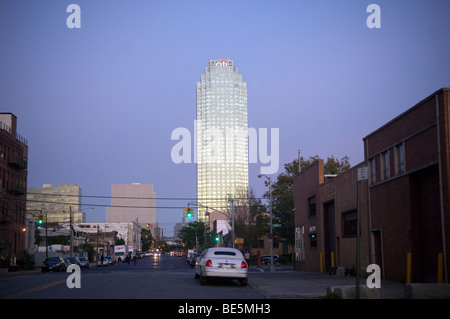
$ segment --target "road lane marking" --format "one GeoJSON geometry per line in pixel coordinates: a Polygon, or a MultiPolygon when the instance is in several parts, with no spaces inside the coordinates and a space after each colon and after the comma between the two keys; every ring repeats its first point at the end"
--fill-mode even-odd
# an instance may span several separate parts
{"type": "Polygon", "coordinates": [[[61,283],[66,282],[66,279],[63,280],[51,283],[33,288],[29,289],[25,291],[14,294],[3,298],[4,299],[15,299],[20,297],[26,294],[28,294],[45,289],[56,285],[61,283]]]}

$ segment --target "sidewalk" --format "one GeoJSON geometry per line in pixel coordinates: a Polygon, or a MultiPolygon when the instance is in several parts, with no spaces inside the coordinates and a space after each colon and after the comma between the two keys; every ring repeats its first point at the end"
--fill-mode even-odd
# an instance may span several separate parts
{"type": "MultiPolygon", "coordinates": [[[[316,299],[321,298],[327,294],[327,288],[333,286],[351,286],[355,287],[356,283],[356,278],[351,276],[340,276],[308,272],[302,272],[290,270],[276,270],[270,273],[266,268],[265,271],[249,272],[249,285],[261,292],[267,299],[316,299]]],[[[382,280],[379,295],[379,299],[404,299],[404,284],[398,282],[386,281],[382,280]]],[[[366,285],[366,278],[360,278],[360,286],[366,285]]]]}

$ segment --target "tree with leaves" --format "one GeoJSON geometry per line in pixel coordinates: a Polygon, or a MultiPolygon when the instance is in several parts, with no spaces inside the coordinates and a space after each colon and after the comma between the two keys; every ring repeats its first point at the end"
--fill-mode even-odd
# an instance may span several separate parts
{"type": "MultiPolygon", "coordinates": [[[[142,228],[141,231],[141,239],[142,249],[143,251],[147,251],[150,250],[152,243],[152,241],[154,241],[151,231],[145,228],[142,228]]],[[[125,243],[123,240],[123,244],[125,243]]]]}
{"type": "Polygon", "coordinates": [[[235,238],[244,238],[244,246],[246,251],[256,246],[258,240],[269,231],[269,217],[266,212],[265,208],[260,199],[256,198],[252,190],[251,189],[248,198],[243,196],[237,198],[235,206],[235,238]]]}
{"type": "Polygon", "coordinates": [[[178,235],[182,240],[185,245],[186,245],[187,249],[193,249],[198,243],[198,249],[205,247],[209,247],[209,240],[210,236],[209,232],[206,227],[206,224],[202,221],[194,221],[189,223],[182,227],[178,233],[178,235]]]}
{"type": "MultiPolygon", "coordinates": [[[[289,245],[294,245],[295,241],[294,210],[294,191],[293,187],[294,183],[294,178],[299,172],[299,163],[302,172],[320,158],[317,154],[316,156],[310,156],[309,159],[299,158],[290,163],[284,165],[285,171],[279,174],[274,182],[272,180],[272,195],[274,224],[281,224],[281,228],[274,228],[274,235],[284,239],[289,245]]],[[[324,164],[324,174],[340,174],[350,168],[349,157],[345,156],[340,160],[333,156],[327,158],[327,160],[324,164]]],[[[263,196],[268,199],[270,198],[270,194],[268,190],[263,196]]],[[[269,187],[269,183],[266,179],[265,183],[266,187],[269,187]]],[[[267,205],[267,210],[269,210],[270,204],[269,202],[267,205]]]]}

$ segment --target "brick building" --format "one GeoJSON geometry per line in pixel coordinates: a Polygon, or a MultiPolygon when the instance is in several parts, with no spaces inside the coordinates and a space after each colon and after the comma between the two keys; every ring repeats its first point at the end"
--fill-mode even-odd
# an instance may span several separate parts
{"type": "Polygon", "coordinates": [[[25,248],[26,207],[27,171],[28,148],[26,139],[17,133],[17,117],[11,113],[0,113],[0,254],[6,264],[15,258],[20,259],[25,248]]]}
{"type": "Polygon", "coordinates": [[[296,240],[296,270],[316,271],[320,269],[321,255],[325,271],[331,266],[331,257],[334,257],[335,266],[354,267],[356,260],[355,210],[357,206],[357,182],[356,173],[358,167],[368,166],[369,172],[368,180],[360,183],[361,245],[361,274],[368,264],[375,263],[381,267],[383,278],[388,280],[407,281],[407,254],[411,255],[411,282],[436,282],[438,277],[438,255],[443,256],[441,265],[443,281],[448,283],[448,272],[450,264],[450,127],[450,114],[449,109],[450,89],[444,88],[437,91],[375,131],[363,138],[365,161],[327,182],[323,170],[323,162],[319,160],[294,178],[294,193],[296,240]]]}
{"type": "MultiPolygon", "coordinates": [[[[343,266],[348,270],[355,270],[356,262],[356,226],[358,202],[357,193],[357,169],[365,164],[360,163],[338,176],[328,176],[324,174],[324,161],[320,159],[314,163],[294,178],[294,194],[296,243],[295,260],[295,270],[328,272],[333,268],[343,266]]],[[[360,181],[360,215],[361,225],[368,226],[368,204],[367,181],[360,181]]],[[[361,227],[361,265],[369,265],[369,236],[368,227],[361,227]]]]}
{"type": "Polygon", "coordinates": [[[449,105],[450,89],[444,88],[432,94],[414,106],[364,138],[365,159],[370,169],[369,190],[369,212],[371,216],[371,235],[375,262],[381,265],[386,279],[406,280],[407,253],[411,253],[412,282],[435,282],[437,277],[438,261],[438,253],[444,253],[444,274],[446,279],[448,274],[450,243],[450,182],[449,105]]]}

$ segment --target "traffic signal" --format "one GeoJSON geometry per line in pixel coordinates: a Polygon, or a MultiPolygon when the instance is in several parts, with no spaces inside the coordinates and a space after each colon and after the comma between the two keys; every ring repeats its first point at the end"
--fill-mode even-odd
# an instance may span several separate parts
{"type": "Polygon", "coordinates": [[[215,237],[215,242],[219,242],[220,240],[219,236],[217,234],[215,237]]]}
{"type": "Polygon", "coordinates": [[[39,216],[38,214],[37,220],[37,224],[39,225],[43,225],[44,221],[44,217],[41,213],[39,216]]]}
{"type": "Polygon", "coordinates": [[[188,208],[184,208],[184,217],[191,218],[194,216],[194,212],[193,208],[187,207],[188,208]]]}

